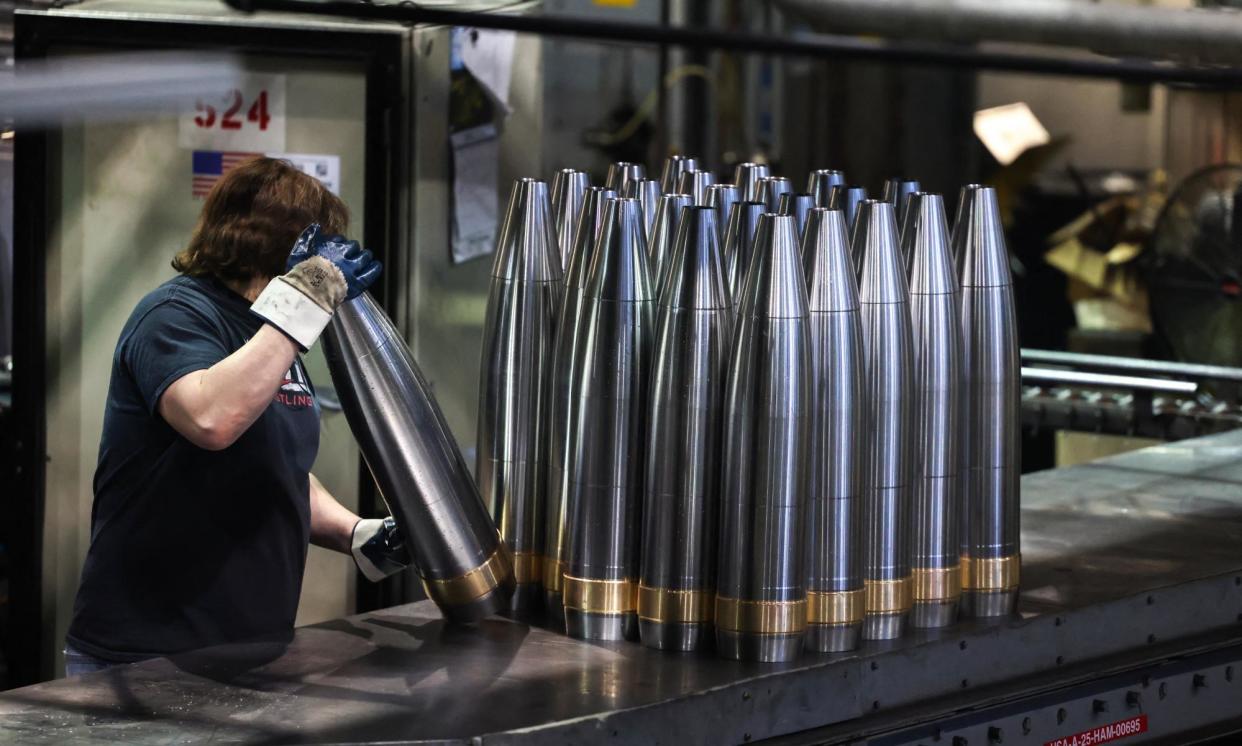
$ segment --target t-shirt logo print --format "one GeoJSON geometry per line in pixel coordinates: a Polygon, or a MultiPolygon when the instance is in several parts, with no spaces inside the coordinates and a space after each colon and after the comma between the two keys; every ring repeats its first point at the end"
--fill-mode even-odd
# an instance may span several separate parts
{"type": "Polygon", "coordinates": [[[309,387],[306,375],[299,361],[295,360],[292,366],[288,372],[274,398],[275,401],[280,403],[291,409],[299,410],[314,406],[314,396],[309,387]]]}

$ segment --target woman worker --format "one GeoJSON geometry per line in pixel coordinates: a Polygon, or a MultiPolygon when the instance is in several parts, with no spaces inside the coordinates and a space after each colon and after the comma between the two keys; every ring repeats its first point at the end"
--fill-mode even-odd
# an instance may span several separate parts
{"type": "Polygon", "coordinates": [[[67,675],[228,642],[288,638],[292,632],[309,542],[352,555],[365,576],[375,581],[402,568],[408,560],[392,518],[362,520],[335,500],[310,471],[318,450],[320,407],[299,355],[313,344],[339,304],[364,292],[379,275],[382,265],[356,243],[340,237],[348,222],[348,208],[319,182],[279,159],[257,158],[230,170],[208,194],[191,241],[171,262],[181,274],[141,299],[121,332],[114,355],[94,487],[91,537],[66,643],[67,675]]]}

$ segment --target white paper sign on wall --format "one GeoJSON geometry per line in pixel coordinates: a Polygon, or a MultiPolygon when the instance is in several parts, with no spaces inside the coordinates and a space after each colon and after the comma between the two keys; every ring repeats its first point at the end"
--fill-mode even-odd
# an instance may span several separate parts
{"type": "Polygon", "coordinates": [[[264,154],[268,157],[286,160],[305,173],[319,180],[335,195],[340,196],[340,157],[336,155],[281,153],[271,152],[264,154]]]}
{"type": "Polygon", "coordinates": [[[237,87],[199,98],[181,114],[179,124],[179,145],[184,148],[204,150],[258,152],[281,151],[285,149],[286,125],[285,104],[286,76],[278,74],[246,74],[241,77],[237,87]]]}

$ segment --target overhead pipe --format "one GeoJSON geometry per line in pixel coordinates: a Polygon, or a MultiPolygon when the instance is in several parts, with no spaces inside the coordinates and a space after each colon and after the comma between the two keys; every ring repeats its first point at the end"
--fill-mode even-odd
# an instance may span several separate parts
{"type": "Polygon", "coordinates": [[[861,34],[933,42],[970,43],[992,41],[1079,48],[1118,57],[1181,59],[1215,63],[1236,63],[1242,60],[1242,14],[1215,10],[1188,10],[1074,0],[1026,0],[1022,2],[998,2],[994,0],[777,0],[776,4],[791,15],[805,20],[818,32],[839,34],[861,34]]]}

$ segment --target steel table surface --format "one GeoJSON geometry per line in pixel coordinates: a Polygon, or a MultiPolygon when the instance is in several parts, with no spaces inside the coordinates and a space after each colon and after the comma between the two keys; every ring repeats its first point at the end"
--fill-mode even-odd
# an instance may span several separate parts
{"type": "Polygon", "coordinates": [[[479,744],[556,742],[727,743],[774,737],[880,714],[891,709],[1056,671],[1061,667],[1208,632],[1233,629],[1242,634],[1242,430],[1145,449],[1079,466],[1030,474],[1023,478],[1023,585],[1020,616],[989,624],[974,622],[840,655],[805,655],[793,664],[765,665],[651,651],[635,643],[590,644],[508,619],[492,618],[473,628],[449,628],[427,601],[300,628],[288,646],[255,644],[227,646],[0,693],[0,741],[78,743],[112,740],[134,743],[225,742],[438,742],[479,744]]]}

